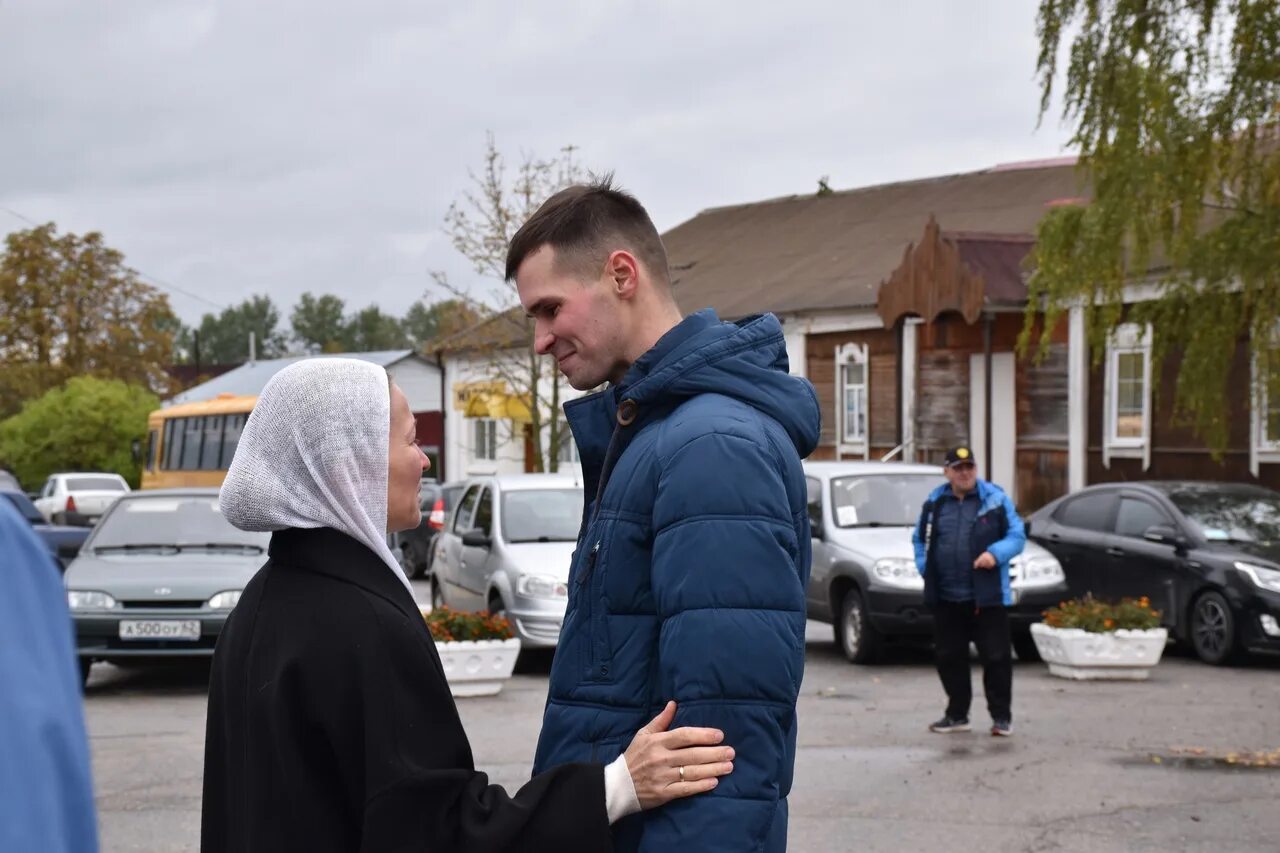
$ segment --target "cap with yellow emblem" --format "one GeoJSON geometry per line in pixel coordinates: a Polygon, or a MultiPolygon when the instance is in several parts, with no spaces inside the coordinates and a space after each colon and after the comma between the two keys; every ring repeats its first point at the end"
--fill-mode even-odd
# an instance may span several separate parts
{"type": "Polygon", "coordinates": [[[965,464],[977,464],[971,450],[967,445],[961,445],[952,448],[947,451],[945,458],[945,467],[952,467],[965,464]]]}

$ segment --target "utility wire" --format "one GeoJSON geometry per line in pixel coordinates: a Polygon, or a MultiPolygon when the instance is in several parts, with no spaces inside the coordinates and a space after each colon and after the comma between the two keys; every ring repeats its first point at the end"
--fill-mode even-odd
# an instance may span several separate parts
{"type": "MultiPolygon", "coordinates": [[[[140,276],[150,281],[160,288],[198,301],[219,309],[227,309],[224,305],[183,289],[147,273],[135,267],[130,268],[140,276]]],[[[1,210],[34,227],[39,227],[39,223],[6,206],[0,206],[1,210]]]]}

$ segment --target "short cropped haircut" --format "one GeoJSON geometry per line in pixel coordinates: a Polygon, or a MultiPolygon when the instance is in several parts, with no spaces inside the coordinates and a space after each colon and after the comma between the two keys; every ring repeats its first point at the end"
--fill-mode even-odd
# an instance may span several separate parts
{"type": "Polygon", "coordinates": [[[506,279],[512,281],[524,260],[543,246],[550,246],[556,251],[556,266],[563,271],[588,277],[598,275],[610,253],[621,248],[632,252],[654,278],[669,286],[670,278],[666,253],[660,237],[646,210],[634,196],[612,186],[612,175],[607,175],[592,183],[571,186],[554,194],[519,228],[508,248],[505,271],[506,279]]]}

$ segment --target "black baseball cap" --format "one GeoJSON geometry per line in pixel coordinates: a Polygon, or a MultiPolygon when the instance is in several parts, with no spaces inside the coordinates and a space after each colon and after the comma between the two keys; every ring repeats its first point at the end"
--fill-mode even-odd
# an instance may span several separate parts
{"type": "Polygon", "coordinates": [[[976,461],[972,450],[966,445],[960,445],[950,448],[947,452],[945,458],[945,467],[952,467],[961,464],[967,463],[976,465],[976,461]]]}

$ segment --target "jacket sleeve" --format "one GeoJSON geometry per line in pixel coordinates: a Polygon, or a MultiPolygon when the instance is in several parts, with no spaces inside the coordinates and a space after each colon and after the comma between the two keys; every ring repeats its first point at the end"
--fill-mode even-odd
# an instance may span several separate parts
{"type": "MultiPolygon", "coordinates": [[[[358,670],[359,693],[335,691],[332,684],[322,692],[336,712],[327,715],[330,741],[349,751],[344,758],[348,780],[362,780],[363,811],[361,851],[379,851],[465,850],[469,853],[519,853],[551,850],[591,853],[613,849],[605,805],[604,768],[598,764],[567,764],[537,776],[511,795],[474,769],[470,749],[445,679],[424,632],[397,613],[378,612],[379,632],[362,634],[358,653],[347,659],[358,670]]],[[[327,670],[330,679],[337,675],[331,663],[327,670]]]]}
{"type": "Polygon", "coordinates": [[[1008,525],[1006,535],[987,549],[996,560],[998,564],[1005,564],[1023,551],[1026,542],[1025,525],[1007,494],[1002,494],[1002,503],[1008,525]]]}
{"type": "Polygon", "coordinates": [[[916,568],[920,574],[924,575],[926,570],[927,546],[924,540],[925,534],[924,528],[926,515],[929,511],[927,502],[922,508],[912,534],[912,538],[916,568]]]}
{"type": "Polygon", "coordinates": [[[663,460],[655,502],[652,586],[659,623],[657,674],[661,696],[678,702],[675,725],[719,727],[736,753],[734,772],[708,794],[680,800],[647,814],[640,850],[654,853],[681,850],[757,850],[769,834],[792,778],[795,737],[795,705],[803,670],[805,607],[801,570],[807,571],[808,541],[798,541],[806,526],[803,479],[788,483],[781,456],[766,435],[748,437],[721,431],[694,436],[663,460]]]}

